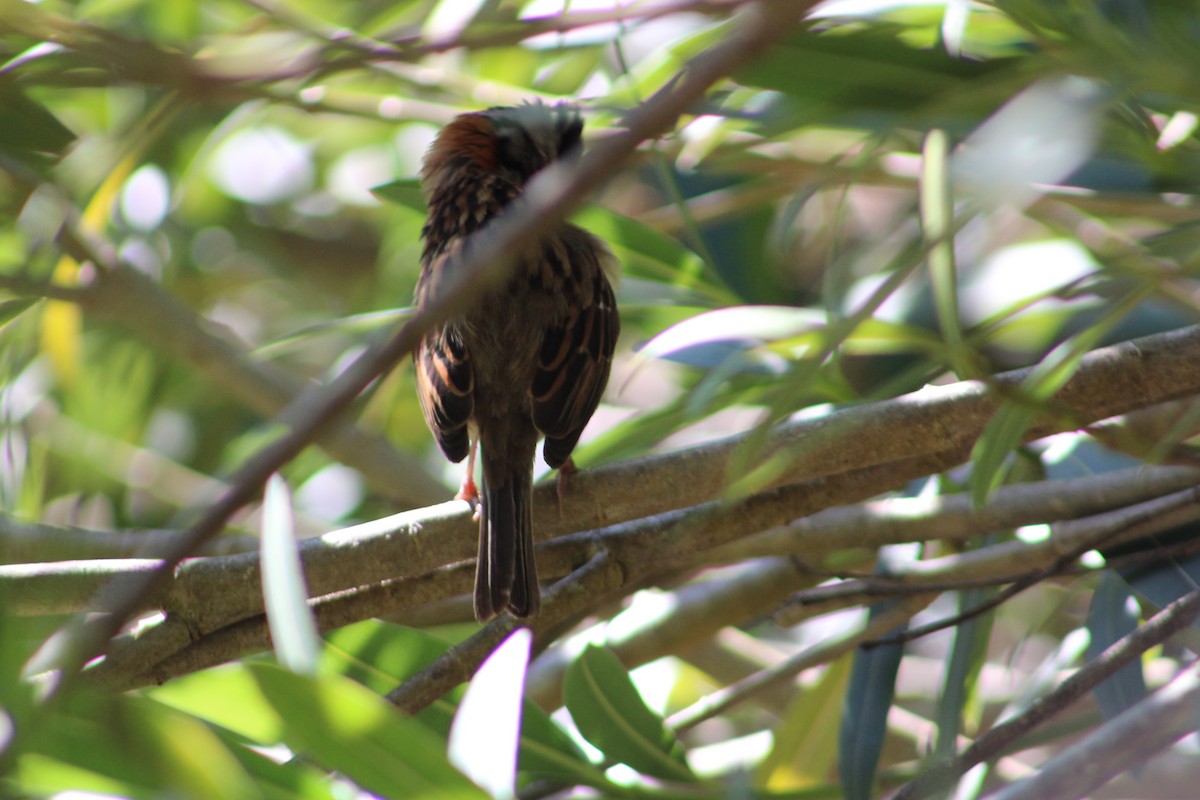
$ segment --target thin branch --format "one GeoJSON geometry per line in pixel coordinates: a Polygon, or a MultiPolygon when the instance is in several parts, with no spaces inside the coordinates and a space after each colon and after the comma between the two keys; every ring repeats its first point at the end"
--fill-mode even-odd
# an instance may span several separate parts
{"type": "Polygon", "coordinates": [[[992,800],[1069,800],[1088,795],[1120,773],[1135,769],[1157,753],[1196,730],[1197,711],[1200,707],[1200,659],[1180,672],[1171,682],[1045,762],[1036,774],[1011,785],[992,796],[992,800]]]}
{"type": "Polygon", "coordinates": [[[877,639],[903,624],[928,605],[938,594],[930,592],[905,598],[895,606],[879,614],[857,630],[839,634],[796,654],[779,664],[714,692],[701,700],[671,716],[666,722],[677,731],[685,730],[721,713],[730,707],[795,676],[806,669],[829,662],[869,641],[877,639]]]}
{"type": "Polygon", "coordinates": [[[55,283],[27,278],[19,275],[0,275],[0,289],[17,296],[38,299],[44,298],[69,302],[79,302],[86,294],[86,288],[70,286],[65,286],[55,283]]]}
{"type": "MultiPolygon", "coordinates": [[[[1200,616],[1200,591],[1194,591],[1171,603],[1133,631],[1107,648],[1090,663],[1080,669],[1051,692],[1038,698],[1021,714],[996,725],[949,763],[936,765],[896,793],[891,800],[913,800],[941,793],[950,783],[978,764],[993,758],[1012,747],[1025,735],[1075,702],[1101,682],[1151,648],[1159,645],[1200,616]]],[[[1076,787],[1078,793],[1086,794],[1088,789],[1076,787]]],[[[1103,726],[1097,733],[1107,730],[1111,726],[1103,726]]],[[[1196,725],[1193,710],[1192,729],[1196,725]]],[[[1031,797],[1049,796],[1032,793],[1031,797]]],[[[1049,763],[1043,766],[1043,771],[1049,768],[1049,763]]]]}
{"type": "Polygon", "coordinates": [[[996,607],[1048,577],[1061,572],[1088,551],[1145,535],[1144,525],[1161,522],[1164,517],[1182,509],[1196,506],[1200,498],[1200,489],[1193,488],[1085,520],[1078,520],[1067,530],[1060,529],[1045,541],[1033,543],[1010,541],[966,553],[914,563],[889,575],[887,579],[915,590],[923,586],[942,586],[951,575],[953,581],[976,580],[1012,581],[1011,585],[979,604],[956,615],[907,630],[879,644],[892,644],[910,641],[956,625],[996,607]]]}
{"type": "MultiPolygon", "coordinates": [[[[662,614],[639,618],[634,624],[609,626],[605,635],[597,641],[612,650],[627,668],[632,669],[664,656],[691,649],[710,639],[724,628],[740,624],[766,613],[791,592],[813,580],[798,572],[788,559],[766,559],[680,588],[672,593],[669,610],[662,614]]],[[[526,683],[526,695],[544,709],[553,709],[561,705],[562,678],[576,654],[555,648],[531,663],[526,683]]]]}
{"type": "MultiPolygon", "coordinates": [[[[388,694],[387,698],[407,714],[415,713],[471,677],[482,661],[505,636],[522,624],[506,614],[486,625],[483,629],[459,644],[388,694]]],[[[589,606],[595,596],[605,594],[621,585],[624,578],[619,565],[605,553],[600,553],[570,577],[553,585],[543,597],[542,611],[536,619],[524,621],[537,634],[553,628],[563,620],[571,618],[589,606]]]]}
{"type": "MultiPolygon", "coordinates": [[[[0,514],[0,553],[5,563],[25,563],[76,560],[94,560],[132,558],[158,558],[167,552],[180,535],[178,530],[138,530],[106,531],[19,521],[5,514],[0,514]]],[[[256,550],[258,541],[250,536],[224,535],[208,542],[196,555],[216,557],[256,550]]],[[[79,611],[82,607],[75,607],[70,611],[79,611]]],[[[72,589],[71,594],[78,596],[72,589]]]]}

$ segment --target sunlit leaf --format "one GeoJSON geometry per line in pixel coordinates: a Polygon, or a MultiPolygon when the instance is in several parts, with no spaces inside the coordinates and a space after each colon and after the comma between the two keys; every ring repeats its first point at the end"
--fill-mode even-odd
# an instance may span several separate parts
{"type": "Polygon", "coordinates": [[[493,651],[476,672],[461,700],[449,735],[448,752],[450,761],[496,799],[515,797],[519,739],[521,734],[521,709],[532,636],[530,629],[518,628],[493,651]]]}
{"type": "Polygon", "coordinates": [[[1014,98],[969,136],[953,159],[952,170],[966,197],[981,205],[992,207],[1004,205],[1023,208],[1045,191],[1044,187],[1060,182],[1081,166],[1092,153],[1098,132],[1099,116],[1108,93],[1098,82],[1076,77],[1068,77],[1040,82],[1014,98]]]}
{"type": "Polygon", "coordinates": [[[853,656],[846,655],[829,664],[818,682],[798,693],[775,728],[772,751],[756,770],[756,783],[774,790],[796,789],[825,783],[837,759],[837,739],[829,734],[839,724],[853,656]]]}
{"type": "Polygon", "coordinates": [[[299,673],[312,674],[316,669],[319,639],[313,614],[307,604],[308,595],[295,532],[291,493],[283,479],[276,474],[269,478],[264,497],[261,545],[262,581],[267,619],[275,652],[280,663],[299,673]]]}
{"type": "Polygon", "coordinates": [[[564,681],[564,701],[582,735],[610,758],[624,763],[649,775],[677,781],[693,781],[694,777],[686,763],[683,748],[661,718],[647,707],[625,669],[611,652],[604,648],[589,646],[568,668],[564,681]]]}
{"type": "Polygon", "coordinates": [[[251,672],[240,664],[228,664],[180,677],[148,691],[149,696],[159,702],[189,713],[225,728],[245,738],[263,745],[276,744],[282,740],[284,722],[263,696],[251,672]]]}
{"type": "Polygon", "coordinates": [[[325,645],[322,651],[320,666],[322,672],[345,675],[382,694],[386,693],[444,653],[451,644],[425,631],[372,619],[333,630],[324,635],[325,645]]]}
{"type": "Polygon", "coordinates": [[[415,179],[401,179],[370,188],[372,193],[383,200],[401,205],[424,213],[426,209],[426,203],[420,187],[420,182],[415,179]]]}
{"type": "Polygon", "coordinates": [[[402,717],[387,701],[355,682],[335,675],[310,678],[265,664],[253,664],[248,666],[262,693],[284,722],[283,739],[294,749],[308,755],[326,767],[340,771],[370,791],[387,798],[481,798],[487,796],[450,765],[446,757],[444,741],[418,722],[402,717]]]}

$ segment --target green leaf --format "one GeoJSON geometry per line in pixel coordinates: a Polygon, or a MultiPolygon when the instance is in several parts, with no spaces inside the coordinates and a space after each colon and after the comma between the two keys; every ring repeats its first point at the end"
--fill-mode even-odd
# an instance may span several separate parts
{"type": "Polygon", "coordinates": [[[18,317],[39,301],[35,298],[28,299],[23,298],[0,302],[0,329],[18,317]]]}
{"type": "Polygon", "coordinates": [[[996,489],[1004,483],[1007,472],[1006,466],[1009,455],[1023,441],[1025,433],[1036,418],[1036,412],[1023,406],[1009,405],[1000,408],[986,426],[972,452],[972,470],[970,482],[972,500],[976,506],[982,506],[996,489]]]}
{"type": "Polygon", "coordinates": [[[444,741],[419,722],[401,716],[387,701],[354,681],[338,676],[305,677],[265,663],[247,665],[260,689],[284,723],[283,739],[291,748],[308,755],[329,769],[338,770],[367,790],[387,798],[483,798],[487,796],[448,763],[444,741]]]}
{"type": "Polygon", "coordinates": [[[610,785],[602,772],[596,768],[575,743],[549,715],[527,698],[523,704],[519,760],[520,771],[533,777],[562,782],[576,782],[602,789],[610,785]]]}
{"type": "Polygon", "coordinates": [[[969,352],[965,348],[958,303],[959,283],[954,251],[954,205],[948,165],[948,137],[944,131],[935,129],[927,134],[922,151],[922,172],[920,184],[920,212],[924,238],[929,250],[928,258],[930,281],[933,291],[939,325],[948,346],[951,363],[961,380],[977,377],[969,352]]]}
{"type": "MultiPolygon", "coordinates": [[[[905,116],[929,101],[942,100],[964,90],[968,85],[981,86],[984,78],[1003,68],[1008,62],[998,59],[982,62],[950,57],[943,49],[911,47],[900,38],[901,26],[881,25],[848,33],[815,33],[807,27],[792,35],[735,75],[741,82],[786,93],[799,100],[808,115],[851,114],[859,122],[870,112],[887,112],[905,116]]],[[[987,101],[987,93],[975,91],[974,102],[987,101]]]]}
{"type": "Polygon", "coordinates": [[[290,492],[285,481],[277,473],[268,480],[263,505],[261,547],[262,583],[268,624],[273,646],[279,662],[295,672],[312,675],[316,670],[319,647],[319,637],[314,617],[307,603],[308,594],[296,539],[290,492]]]}
{"type": "MultiPolygon", "coordinates": [[[[383,695],[426,666],[446,651],[449,643],[424,631],[377,620],[367,620],[326,633],[320,668],[322,673],[346,675],[383,695]]],[[[604,776],[593,767],[579,748],[545,711],[526,699],[523,705],[519,763],[521,771],[551,779],[579,781],[594,786],[607,786],[604,776]]],[[[454,708],[450,699],[442,698],[416,715],[417,719],[442,736],[449,734],[454,708]]]]}
{"type": "MultiPolygon", "coordinates": [[[[1107,569],[1102,575],[1093,594],[1086,622],[1090,636],[1087,652],[1087,659],[1093,660],[1108,647],[1136,629],[1138,622],[1138,612],[1129,608],[1132,595],[1129,585],[1107,569]]],[[[1111,719],[1146,696],[1148,692],[1141,662],[1135,659],[1096,686],[1093,693],[1104,717],[1111,719]]]]}
{"type": "Polygon", "coordinates": [[[234,797],[251,797],[260,796],[255,783],[231,752],[209,727],[198,720],[147,699],[130,698],[129,715],[126,719],[126,728],[143,751],[143,763],[150,763],[178,795],[189,798],[219,800],[234,797]]]}
{"type": "Polygon", "coordinates": [[[426,209],[426,202],[418,179],[400,179],[371,188],[372,194],[387,202],[397,204],[424,213],[426,209]]]}
{"type": "Polygon", "coordinates": [[[16,87],[8,74],[0,74],[0,152],[9,152],[21,159],[25,166],[39,170],[47,161],[47,157],[57,158],[62,155],[75,138],[74,134],[58,120],[56,116],[16,87]]]}
{"type": "MultiPolygon", "coordinates": [[[[949,758],[957,751],[957,739],[961,731],[965,711],[973,689],[978,685],[978,677],[985,661],[987,644],[990,638],[995,613],[989,612],[957,625],[954,630],[954,641],[946,660],[945,674],[936,716],[938,731],[935,749],[938,755],[949,758]]],[[[972,589],[959,593],[958,610],[962,612],[975,607],[989,598],[993,592],[980,589],[972,589]]]]}
{"type": "Polygon", "coordinates": [[[973,502],[981,506],[994,490],[1002,484],[1006,475],[1005,464],[1008,456],[1020,443],[1037,416],[1037,409],[1062,388],[1075,372],[1083,356],[1154,291],[1154,285],[1148,282],[1135,288],[1105,311],[1101,318],[1079,333],[1057,346],[1038,363],[1016,389],[1018,399],[1003,406],[988,423],[973,449],[970,491],[973,502]]]}
{"type": "Polygon", "coordinates": [[[694,781],[695,777],[686,763],[682,746],[661,718],[647,707],[620,661],[606,648],[590,646],[568,667],[564,680],[564,701],[583,738],[612,758],[648,775],[675,781],[694,781]]]}
{"type": "Polygon", "coordinates": [[[755,785],[778,790],[810,787],[825,783],[837,756],[836,739],[828,734],[837,725],[841,714],[853,656],[848,654],[830,663],[816,684],[799,692],[788,706],[774,732],[774,741],[771,751],[755,771],[755,785]]]}
{"type": "MultiPolygon", "coordinates": [[[[876,772],[887,733],[887,717],[894,698],[896,678],[903,655],[903,644],[884,644],[868,648],[859,647],[855,653],[838,736],[838,770],[847,800],[867,800],[875,796],[874,786],[876,772]]],[[[880,551],[876,574],[886,574],[890,567],[909,559],[907,546],[889,546],[880,551]]],[[[896,605],[897,601],[873,605],[868,618],[874,618],[896,605]]],[[[906,624],[898,627],[893,633],[906,630],[906,624]]]]}
{"type": "Polygon", "coordinates": [[[220,666],[176,678],[164,685],[147,690],[147,695],[159,702],[209,721],[263,746],[277,744],[283,740],[283,721],[263,695],[253,675],[245,664],[235,663],[220,666]]]}
{"type": "Polygon", "coordinates": [[[21,764],[20,773],[27,786],[51,791],[88,787],[102,792],[102,785],[133,796],[174,796],[215,800],[232,797],[262,797],[254,781],[226,741],[199,719],[147,698],[76,690],[65,704],[52,712],[52,717],[33,729],[32,739],[26,743],[26,754],[35,756],[30,762],[21,764]],[[51,764],[58,765],[57,775],[51,764]]]}
{"type": "MultiPolygon", "coordinates": [[[[895,684],[903,649],[901,645],[883,645],[867,650],[859,649],[855,654],[839,732],[838,767],[847,800],[868,800],[874,796],[875,775],[887,731],[886,720],[894,695],[895,684]]],[[[875,606],[871,613],[880,613],[875,606]]]]}
{"type": "Polygon", "coordinates": [[[325,644],[322,653],[319,671],[323,674],[340,674],[355,680],[383,695],[428,665],[448,649],[449,643],[425,631],[377,620],[370,619],[331,631],[324,635],[325,644]]]}
{"type": "Polygon", "coordinates": [[[573,221],[600,237],[613,251],[621,263],[623,274],[670,284],[692,292],[710,303],[736,303],[737,298],[706,271],[702,259],[694,252],[678,241],[632,218],[623,216],[599,207],[591,206],[576,215],[573,221]]]}

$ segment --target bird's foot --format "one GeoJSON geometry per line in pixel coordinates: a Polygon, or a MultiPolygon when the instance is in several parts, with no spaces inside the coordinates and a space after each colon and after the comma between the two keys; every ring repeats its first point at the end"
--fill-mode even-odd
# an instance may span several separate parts
{"type": "Polygon", "coordinates": [[[472,506],[476,519],[480,512],[480,494],[477,486],[471,475],[467,473],[462,482],[460,488],[454,499],[467,501],[472,506]]]}
{"type": "Polygon", "coordinates": [[[564,503],[567,487],[571,476],[579,471],[578,467],[574,464],[573,460],[569,457],[558,469],[556,488],[560,520],[564,518],[564,503]]]}

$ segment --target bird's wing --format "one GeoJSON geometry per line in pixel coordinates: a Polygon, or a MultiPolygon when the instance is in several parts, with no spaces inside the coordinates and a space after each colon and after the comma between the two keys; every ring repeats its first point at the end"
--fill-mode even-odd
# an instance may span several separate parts
{"type": "Polygon", "coordinates": [[[531,390],[534,425],[547,436],[543,451],[547,463],[554,469],[566,462],[598,404],[608,379],[620,323],[612,287],[600,266],[598,254],[590,251],[587,256],[596,261],[590,302],[575,310],[559,325],[548,328],[544,334],[531,390]]]}
{"type": "Polygon", "coordinates": [[[435,436],[442,451],[451,461],[460,462],[468,453],[469,439],[467,423],[474,409],[474,376],[468,350],[459,331],[452,325],[448,324],[427,333],[422,339],[415,356],[419,398],[426,422],[435,436]]]}

